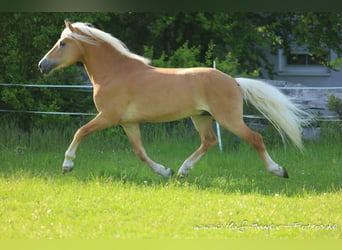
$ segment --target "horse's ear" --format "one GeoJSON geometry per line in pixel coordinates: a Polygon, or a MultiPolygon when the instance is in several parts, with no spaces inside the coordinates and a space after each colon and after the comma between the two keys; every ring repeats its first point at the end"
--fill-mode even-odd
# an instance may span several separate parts
{"type": "Polygon", "coordinates": [[[75,29],[72,25],[70,21],[67,19],[64,20],[64,21],[67,28],[69,28],[73,33],[75,30],[75,29]]]}

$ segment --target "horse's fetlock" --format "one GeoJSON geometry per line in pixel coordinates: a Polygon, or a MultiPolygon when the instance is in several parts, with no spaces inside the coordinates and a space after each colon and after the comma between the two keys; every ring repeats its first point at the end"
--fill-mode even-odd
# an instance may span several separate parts
{"type": "Polygon", "coordinates": [[[74,154],[72,154],[68,152],[66,152],[65,155],[65,159],[72,161],[76,158],[76,155],[74,154]]]}

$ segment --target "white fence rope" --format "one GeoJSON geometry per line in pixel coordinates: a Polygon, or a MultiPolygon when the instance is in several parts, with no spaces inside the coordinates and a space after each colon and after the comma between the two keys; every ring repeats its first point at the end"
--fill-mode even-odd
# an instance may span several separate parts
{"type": "Polygon", "coordinates": [[[0,86],[7,86],[16,87],[14,86],[21,87],[37,87],[54,88],[84,88],[91,89],[94,87],[91,85],[49,85],[31,84],[14,84],[4,83],[0,83],[0,86]]]}
{"type": "MultiPolygon", "coordinates": [[[[82,88],[91,89],[94,87],[91,85],[53,85],[31,84],[18,84],[4,83],[0,83],[0,86],[13,86],[22,87],[37,87],[56,88],[82,88]]],[[[290,87],[277,87],[278,89],[283,90],[342,90],[342,87],[300,87],[292,86],[290,87]]]]}
{"type": "Polygon", "coordinates": [[[22,110],[24,111],[18,110],[6,110],[0,109],[0,112],[15,113],[25,113],[40,114],[44,114],[61,115],[67,115],[84,116],[93,116],[97,114],[98,113],[90,113],[72,112],[62,112],[44,111],[32,111],[22,110]]]}

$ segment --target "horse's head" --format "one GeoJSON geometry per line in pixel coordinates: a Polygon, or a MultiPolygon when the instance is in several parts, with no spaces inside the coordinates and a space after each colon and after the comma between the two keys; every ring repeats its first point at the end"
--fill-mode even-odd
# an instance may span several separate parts
{"type": "MultiPolygon", "coordinates": [[[[40,61],[38,65],[39,68],[42,73],[47,74],[54,70],[68,66],[72,64],[81,60],[82,54],[82,48],[79,41],[70,37],[65,35],[66,32],[63,32],[60,38],[57,42],[52,48],[40,61]]],[[[72,25],[69,21],[65,20],[66,27],[65,31],[78,32],[72,25]]]]}

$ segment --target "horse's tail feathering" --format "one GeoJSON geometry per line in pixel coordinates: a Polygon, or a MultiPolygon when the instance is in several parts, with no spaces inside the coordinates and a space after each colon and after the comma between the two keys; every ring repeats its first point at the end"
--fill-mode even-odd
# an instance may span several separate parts
{"type": "Polygon", "coordinates": [[[283,143],[285,140],[285,134],[290,138],[299,149],[303,148],[301,139],[302,131],[302,126],[310,124],[311,115],[304,111],[291,101],[290,98],[282,93],[276,88],[262,81],[244,78],[236,78],[236,80],[240,86],[244,99],[249,101],[272,123],[282,137],[283,143]]]}

